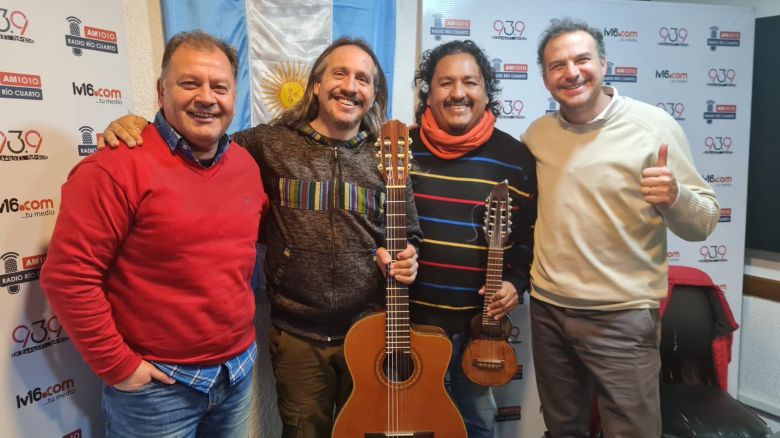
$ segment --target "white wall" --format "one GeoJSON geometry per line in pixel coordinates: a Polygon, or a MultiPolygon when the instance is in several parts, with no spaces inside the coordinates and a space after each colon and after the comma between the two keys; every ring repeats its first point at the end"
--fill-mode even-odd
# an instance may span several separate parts
{"type": "MultiPolygon", "coordinates": [[[[780,417],[780,343],[777,339],[777,333],[780,333],[780,303],[744,295],[742,310],[742,326],[739,332],[741,339],[741,348],[739,370],[738,397],[745,403],[780,417]]],[[[745,270],[746,274],[772,279],[780,281],[780,253],[746,249],[745,270]]],[[[683,2],[726,5],[755,6],[757,18],[780,15],[780,1],[774,0],[687,0],[683,2]]],[[[775,431],[780,430],[780,424],[773,424],[775,431]]]]}
{"type": "Polygon", "coordinates": [[[156,94],[156,80],[158,76],[164,47],[164,42],[160,2],[159,0],[123,0],[123,6],[127,36],[131,74],[134,108],[134,112],[151,120],[154,116],[158,108],[156,94]]]}

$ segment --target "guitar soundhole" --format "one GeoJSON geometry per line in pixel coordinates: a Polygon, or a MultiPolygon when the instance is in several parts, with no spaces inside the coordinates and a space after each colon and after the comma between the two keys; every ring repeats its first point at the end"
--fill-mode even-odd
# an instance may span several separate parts
{"type": "Polygon", "coordinates": [[[407,352],[398,352],[396,353],[390,353],[386,355],[382,365],[383,374],[388,381],[396,384],[408,381],[415,374],[415,362],[413,359],[411,354],[407,352]]]}

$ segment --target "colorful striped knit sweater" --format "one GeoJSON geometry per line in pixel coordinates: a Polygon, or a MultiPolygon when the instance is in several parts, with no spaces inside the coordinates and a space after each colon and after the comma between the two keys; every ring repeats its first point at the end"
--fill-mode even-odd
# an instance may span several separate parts
{"type": "Polygon", "coordinates": [[[507,178],[512,202],[512,227],[505,253],[504,280],[511,282],[521,295],[529,287],[529,271],[532,258],[533,229],[536,213],[536,184],[535,161],[525,145],[497,128],[485,144],[461,158],[454,160],[442,160],[431,154],[420,141],[418,129],[411,132],[413,156],[412,180],[416,206],[425,238],[420,253],[418,276],[410,291],[412,320],[418,324],[432,324],[453,332],[465,331],[471,316],[482,310],[483,299],[477,292],[484,285],[487,249],[483,228],[485,200],[495,184],[507,178]]]}

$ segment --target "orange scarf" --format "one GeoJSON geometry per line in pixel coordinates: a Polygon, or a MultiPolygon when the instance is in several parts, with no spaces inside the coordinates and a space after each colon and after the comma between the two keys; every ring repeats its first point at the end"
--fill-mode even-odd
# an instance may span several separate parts
{"type": "Polygon", "coordinates": [[[428,150],[436,156],[442,159],[449,160],[456,159],[461,157],[485,143],[489,139],[493,132],[496,119],[494,114],[490,111],[486,110],[484,115],[478,124],[465,134],[458,136],[453,136],[438,127],[430,108],[427,108],[423,114],[420,132],[420,136],[423,143],[428,150]]]}

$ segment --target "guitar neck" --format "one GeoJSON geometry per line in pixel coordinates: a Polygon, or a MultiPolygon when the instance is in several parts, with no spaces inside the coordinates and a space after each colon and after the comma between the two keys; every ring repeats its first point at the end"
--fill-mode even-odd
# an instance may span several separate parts
{"type": "MultiPolygon", "coordinates": [[[[386,345],[387,353],[407,353],[411,351],[410,336],[409,307],[408,285],[403,284],[388,276],[386,281],[387,307],[387,322],[386,345]]],[[[386,245],[393,262],[397,261],[398,254],[407,247],[406,226],[406,187],[403,182],[395,181],[387,183],[386,220],[386,245]]]]}
{"type": "Polygon", "coordinates": [[[501,287],[503,274],[503,248],[499,247],[497,248],[490,246],[488,250],[488,256],[484,300],[483,304],[482,321],[482,325],[490,325],[497,326],[501,323],[488,315],[488,306],[492,298],[501,287]]]}

